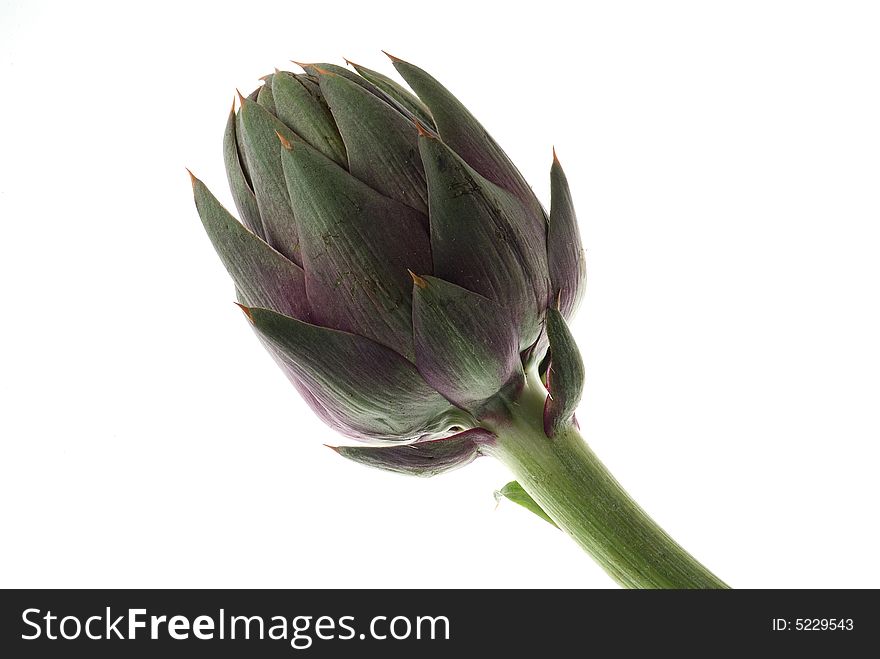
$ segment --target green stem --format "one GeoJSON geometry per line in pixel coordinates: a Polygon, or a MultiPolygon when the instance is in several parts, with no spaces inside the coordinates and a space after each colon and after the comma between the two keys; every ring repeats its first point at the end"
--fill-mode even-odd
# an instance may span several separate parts
{"type": "Polygon", "coordinates": [[[543,408],[546,392],[537,377],[532,373],[526,387],[516,401],[508,403],[508,412],[503,419],[487,423],[497,435],[497,442],[483,451],[501,460],[515,475],[519,483],[559,527],[571,537],[599,563],[621,586],[635,588],[724,588],[728,587],[665,533],[625,491],[590,449],[573,424],[548,439],[543,430],[543,408]]]}

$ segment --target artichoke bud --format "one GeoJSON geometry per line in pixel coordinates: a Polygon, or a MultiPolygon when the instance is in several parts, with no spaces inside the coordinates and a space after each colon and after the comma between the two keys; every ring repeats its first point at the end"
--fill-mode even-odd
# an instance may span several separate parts
{"type": "Polygon", "coordinates": [[[228,116],[222,149],[229,183],[241,223],[228,213],[200,181],[193,179],[196,205],[211,241],[235,284],[238,300],[264,346],[319,417],[345,434],[377,445],[340,448],[339,453],[356,461],[401,472],[430,476],[470,462],[493,436],[480,425],[481,412],[502,392],[517,391],[528,369],[540,360],[548,342],[554,355],[551,378],[553,402],[547,406],[551,431],[570,418],[573,384],[556,357],[568,350],[564,323],[544,312],[557,297],[567,318],[573,311],[583,286],[583,258],[568,186],[556,159],[551,170],[552,205],[549,216],[505,153],[470,113],[444,86],[420,68],[392,57],[394,65],[413,91],[380,73],[355,64],[353,71],[331,64],[302,64],[304,72],[275,71],[228,116]]]}

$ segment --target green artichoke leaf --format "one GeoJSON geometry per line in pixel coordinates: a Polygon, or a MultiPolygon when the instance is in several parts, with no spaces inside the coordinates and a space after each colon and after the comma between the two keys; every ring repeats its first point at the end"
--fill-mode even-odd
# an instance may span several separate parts
{"type": "Polygon", "coordinates": [[[272,80],[275,74],[270,74],[263,77],[262,80],[264,84],[258,88],[257,99],[257,103],[263,107],[272,114],[277,116],[276,106],[273,97],[272,80]]]}
{"type": "Polygon", "coordinates": [[[537,338],[540,331],[540,319],[547,302],[549,287],[545,242],[526,231],[522,219],[526,212],[521,203],[512,195],[478,174],[444,143],[427,133],[421,133],[419,145],[428,185],[432,255],[435,275],[491,299],[512,310],[515,322],[520,328],[520,351],[529,348],[537,338]]]}
{"type": "Polygon", "coordinates": [[[350,61],[347,61],[357,72],[361,76],[374,85],[405,108],[417,119],[432,130],[437,131],[428,109],[420,99],[394,80],[380,73],[350,61]]]}
{"type": "Polygon", "coordinates": [[[441,139],[479,174],[517,196],[526,206],[529,212],[528,220],[544,235],[545,214],[527,182],[506,154],[488,132],[456,97],[438,81],[424,70],[401,59],[389,56],[396,69],[430,111],[441,139]]]}
{"type": "Polygon", "coordinates": [[[232,216],[200,180],[192,176],[193,189],[196,206],[206,231],[223,264],[232,278],[243,302],[248,305],[266,307],[296,318],[307,319],[309,315],[303,270],[252,233],[232,216]]]}
{"type": "Polygon", "coordinates": [[[381,99],[393,107],[410,121],[414,122],[419,118],[406,107],[393,97],[367,79],[341,66],[328,63],[318,63],[316,64],[299,64],[307,73],[317,79],[320,75],[333,74],[337,75],[357,84],[373,95],[381,99]]]}
{"type": "Polygon", "coordinates": [[[377,192],[300,140],[279,145],[292,206],[298,221],[306,288],[315,321],[323,325],[363,335],[391,348],[409,359],[413,359],[411,283],[407,270],[431,271],[430,246],[418,212],[377,192]]]}
{"type": "Polygon", "coordinates": [[[257,203],[265,230],[265,236],[268,243],[297,264],[302,266],[302,260],[296,224],[285,181],[277,133],[289,140],[294,139],[294,134],[288,127],[256,102],[249,99],[243,99],[239,113],[241,131],[238,133],[253,186],[257,203]]]}
{"type": "MultiPolygon", "coordinates": [[[[236,113],[236,134],[239,152],[239,157],[241,166],[246,179],[252,190],[254,190],[253,180],[250,173],[247,158],[245,157],[243,140],[244,130],[242,123],[242,114],[240,111],[236,113]]],[[[256,104],[260,88],[255,88],[246,98],[256,104]]],[[[243,103],[241,94],[237,89],[239,100],[243,103]]]]}
{"type": "Polygon", "coordinates": [[[561,312],[554,308],[548,308],[546,318],[546,329],[549,342],[549,367],[546,373],[546,385],[549,393],[544,406],[544,430],[548,437],[553,437],[555,433],[573,421],[574,414],[581,398],[585,375],[584,365],[575,341],[561,312]]]}
{"type": "MultiPolygon", "coordinates": [[[[372,94],[380,98],[386,98],[386,95],[370,81],[341,66],[335,64],[321,62],[323,63],[309,63],[311,64],[298,63],[304,70],[308,74],[316,80],[319,80],[320,76],[330,74],[337,75],[357,84],[372,94]]],[[[402,107],[401,110],[406,115],[402,107]]]]}
{"type": "Polygon", "coordinates": [[[413,324],[416,364],[419,371],[430,385],[459,407],[474,411],[516,377],[523,378],[518,349],[518,331],[507,309],[492,300],[447,281],[430,276],[423,277],[413,274],[413,324]]]}
{"type": "Polygon", "coordinates": [[[344,168],[347,164],[346,150],[329,108],[321,97],[299,77],[291,73],[281,71],[272,76],[272,87],[277,117],[305,141],[329,158],[344,168]]]}
{"type": "Polygon", "coordinates": [[[427,189],[422,162],[419,154],[417,129],[413,123],[381,99],[347,78],[331,73],[324,73],[319,76],[319,84],[345,144],[350,173],[384,195],[407,205],[425,215],[424,224],[427,228],[427,189]]]}
{"type": "Polygon", "coordinates": [[[430,477],[449,472],[467,465],[480,456],[480,445],[494,440],[494,435],[481,428],[475,428],[446,438],[423,441],[397,446],[378,447],[372,446],[347,446],[331,447],[340,455],[355,462],[371,467],[396,473],[421,477],[430,477]]]}
{"type": "Polygon", "coordinates": [[[568,181],[554,150],[551,171],[551,207],[547,239],[548,261],[551,284],[551,304],[558,301],[559,308],[565,318],[572,318],[578,306],[586,284],[585,258],[568,181]]]}
{"type": "Polygon", "coordinates": [[[242,165],[238,142],[236,124],[236,114],[233,106],[229,116],[224,134],[223,146],[225,166],[228,180],[236,207],[244,223],[250,231],[265,240],[265,233],[255,195],[248,181],[242,165]]]}
{"type": "Polygon", "coordinates": [[[499,490],[494,493],[497,502],[503,497],[519,505],[533,513],[553,526],[558,528],[555,522],[546,513],[534,499],[527,493],[517,481],[511,481],[499,490]]]}
{"type": "Polygon", "coordinates": [[[362,437],[407,440],[435,431],[459,411],[426,383],[413,364],[394,351],[365,337],[308,323],[262,308],[244,308],[257,333],[277,349],[277,353],[322,406],[342,416],[348,432],[362,437]]]}

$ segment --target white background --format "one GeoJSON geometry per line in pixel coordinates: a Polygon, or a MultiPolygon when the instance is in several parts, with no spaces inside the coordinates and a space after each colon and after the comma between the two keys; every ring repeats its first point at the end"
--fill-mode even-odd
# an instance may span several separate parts
{"type": "Polygon", "coordinates": [[[295,68],[288,60],[341,62],[343,56],[390,73],[380,47],[421,65],[447,84],[481,119],[548,203],[550,147],[555,145],[573,187],[588,256],[589,290],[575,327],[589,378],[579,416],[590,444],[627,488],[675,538],[730,584],[740,587],[879,587],[880,399],[880,8],[872,2],[342,3],[54,3],[1,1],[0,6],[0,195],[2,295],[0,501],[0,586],[359,587],[613,587],[611,580],[559,532],[508,502],[496,507],[491,493],[509,479],[501,466],[485,459],[449,476],[424,481],[377,472],[344,461],[321,445],[341,440],[314,418],[255,340],[196,215],[185,165],[229,203],[220,140],[235,88],[249,92],[272,67],[295,68]]]}

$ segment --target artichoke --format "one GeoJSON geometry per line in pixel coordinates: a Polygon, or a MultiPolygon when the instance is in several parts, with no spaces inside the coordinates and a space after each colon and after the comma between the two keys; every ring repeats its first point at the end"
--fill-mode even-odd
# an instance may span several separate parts
{"type": "Polygon", "coordinates": [[[198,179],[192,177],[196,204],[207,233],[236,287],[238,301],[262,343],[311,407],[328,425],[364,444],[336,448],[341,455],[362,463],[401,473],[430,476],[466,465],[480,455],[493,455],[509,465],[519,480],[500,492],[518,492],[512,499],[552,521],[587,549],[617,581],[626,586],[716,586],[724,585],[663,533],[619,487],[579,436],[575,416],[585,370],[567,324],[581,300],[585,279],[584,257],[568,182],[554,151],[551,169],[551,202],[548,214],[513,163],[472,114],[444,86],[420,68],[392,56],[392,64],[413,92],[385,75],[349,62],[354,71],[332,64],[301,64],[302,74],[276,70],[229,115],[224,137],[224,164],[241,223],[230,214],[198,179]],[[656,547],[644,548],[645,536],[657,541],[656,547]],[[634,538],[641,538],[636,557],[631,550],[634,538]]]}

